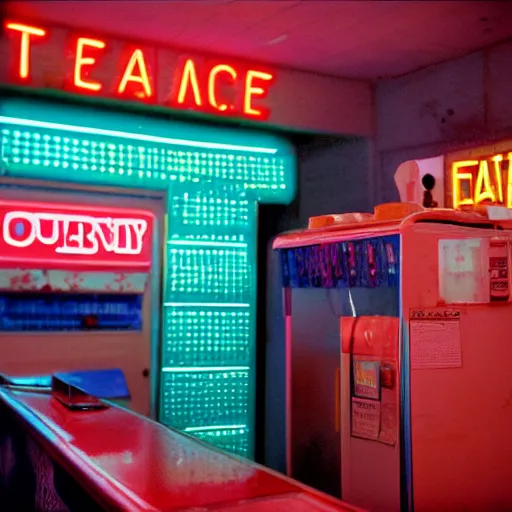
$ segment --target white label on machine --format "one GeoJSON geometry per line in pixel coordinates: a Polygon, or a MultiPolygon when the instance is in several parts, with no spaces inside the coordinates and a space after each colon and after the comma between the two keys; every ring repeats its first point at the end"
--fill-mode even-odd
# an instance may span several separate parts
{"type": "Polygon", "coordinates": [[[378,440],[380,429],[380,401],[362,399],[353,397],[352,400],[352,436],[360,437],[365,439],[378,440]]]}
{"type": "Polygon", "coordinates": [[[488,255],[489,239],[470,238],[466,239],[439,239],[438,255],[439,265],[439,298],[444,304],[467,303],[486,303],[490,301],[489,282],[488,255]]]}
{"type": "Polygon", "coordinates": [[[460,323],[458,319],[456,320],[410,320],[410,356],[412,369],[431,369],[454,368],[462,367],[462,360],[460,330],[460,323]]]}

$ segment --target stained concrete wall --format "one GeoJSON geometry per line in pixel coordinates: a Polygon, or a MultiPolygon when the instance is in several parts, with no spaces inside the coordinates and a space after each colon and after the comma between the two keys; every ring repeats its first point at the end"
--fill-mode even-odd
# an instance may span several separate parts
{"type": "Polygon", "coordinates": [[[512,80],[512,40],[455,60],[434,66],[397,78],[380,82],[376,88],[375,100],[376,110],[376,126],[374,180],[375,185],[373,200],[377,202],[397,200],[398,196],[393,180],[394,171],[403,161],[431,157],[455,150],[496,141],[512,135],[512,95],[510,91],[512,80]]]}
{"type": "Polygon", "coordinates": [[[299,213],[301,221],[305,223],[310,216],[325,214],[358,211],[369,211],[372,206],[372,144],[368,138],[352,138],[332,142],[326,141],[299,148],[299,184],[300,204],[299,213]]]}

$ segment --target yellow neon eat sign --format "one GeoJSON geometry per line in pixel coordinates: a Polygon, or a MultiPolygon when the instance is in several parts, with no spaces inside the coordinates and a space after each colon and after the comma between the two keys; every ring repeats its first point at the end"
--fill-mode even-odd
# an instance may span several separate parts
{"type": "Polygon", "coordinates": [[[476,206],[482,204],[490,204],[501,205],[512,209],[512,151],[505,156],[501,153],[488,159],[456,161],[452,163],[451,168],[453,209],[463,206],[476,206]]]}

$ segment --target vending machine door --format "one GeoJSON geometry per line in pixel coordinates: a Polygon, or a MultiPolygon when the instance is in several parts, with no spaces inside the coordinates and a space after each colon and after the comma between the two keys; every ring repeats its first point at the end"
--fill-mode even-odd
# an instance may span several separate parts
{"type": "Polygon", "coordinates": [[[342,317],[340,322],[342,353],[342,381],[341,412],[342,434],[342,494],[344,499],[369,510],[390,511],[400,510],[399,387],[398,349],[399,345],[399,318],[383,316],[361,316],[357,317],[342,317]]]}

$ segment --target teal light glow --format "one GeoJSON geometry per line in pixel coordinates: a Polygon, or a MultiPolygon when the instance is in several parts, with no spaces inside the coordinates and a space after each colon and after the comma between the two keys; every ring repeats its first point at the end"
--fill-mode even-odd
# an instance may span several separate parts
{"type": "Polygon", "coordinates": [[[216,307],[227,307],[246,308],[250,307],[250,303],[228,303],[206,302],[166,302],[163,306],[172,307],[198,307],[196,306],[212,308],[216,307]]]}
{"type": "Polygon", "coordinates": [[[129,133],[112,130],[106,130],[98,128],[90,128],[43,121],[37,121],[29,119],[12,118],[4,116],[0,116],[0,124],[13,125],[20,127],[27,127],[65,131],[69,133],[76,133],[90,135],[95,135],[120,138],[124,139],[154,143],[159,143],[196,148],[257,153],[276,154],[278,149],[246,146],[208,142],[191,141],[182,139],[178,139],[129,133]]]}
{"type": "Polygon", "coordinates": [[[247,366],[228,366],[224,367],[220,366],[215,366],[205,367],[199,366],[201,367],[163,367],[162,370],[164,372],[179,373],[206,372],[215,372],[219,371],[223,372],[242,371],[249,371],[250,368],[247,366]]]}
{"type": "Polygon", "coordinates": [[[239,242],[223,242],[211,241],[189,240],[169,240],[167,243],[170,245],[184,246],[207,247],[247,247],[247,243],[239,242]]]}
{"type": "Polygon", "coordinates": [[[226,426],[218,426],[194,427],[190,427],[183,430],[186,432],[202,432],[216,430],[221,430],[242,429],[246,428],[246,425],[230,425],[226,426]]]}
{"type": "Polygon", "coordinates": [[[288,203],[295,194],[296,160],[292,146],[276,136],[239,129],[226,129],[62,105],[52,105],[30,100],[10,99],[0,103],[1,155],[0,172],[7,176],[97,185],[167,190],[168,225],[164,247],[164,284],[161,320],[160,421],[227,450],[252,458],[254,450],[256,270],[257,202],[288,203]]]}
{"type": "Polygon", "coordinates": [[[202,430],[198,430],[190,431],[190,435],[212,444],[225,451],[241,454],[245,454],[250,453],[252,449],[249,443],[249,431],[246,427],[240,426],[228,427],[220,427],[216,429],[207,428],[202,430]]]}
{"type": "MultiPolygon", "coordinates": [[[[185,198],[175,207],[185,209],[181,220],[190,225],[192,220],[187,214],[199,211],[207,216],[211,227],[216,225],[214,218],[217,213],[221,213],[222,223],[244,220],[247,205],[240,204],[241,210],[235,204],[241,191],[251,194],[249,200],[264,203],[289,203],[295,195],[296,169],[296,158],[293,147],[286,141],[274,135],[235,128],[219,128],[175,121],[142,117],[137,115],[30,100],[11,98],[2,101],[0,105],[1,149],[6,160],[3,164],[10,172],[29,178],[42,178],[49,180],[65,180],[69,182],[161,190],[167,190],[174,184],[190,182],[200,186],[194,197],[185,198]],[[215,181],[215,190],[203,191],[206,181],[215,181]],[[217,204],[219,190],[222,190],[225,204],[217,204]]],[[[221,235],[230,235],[229,230],[221,235]]]]}

